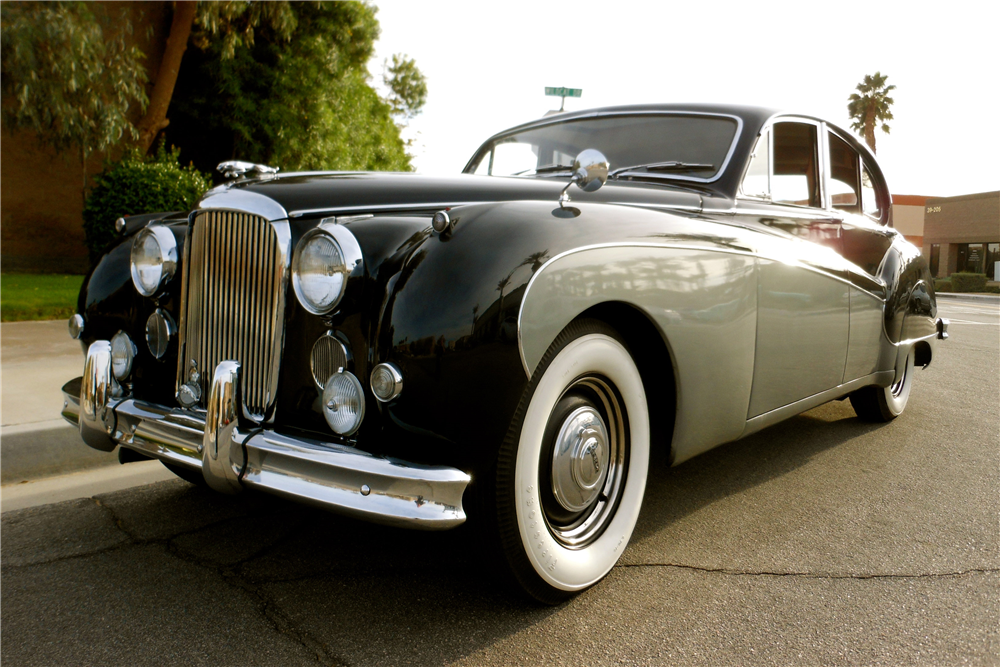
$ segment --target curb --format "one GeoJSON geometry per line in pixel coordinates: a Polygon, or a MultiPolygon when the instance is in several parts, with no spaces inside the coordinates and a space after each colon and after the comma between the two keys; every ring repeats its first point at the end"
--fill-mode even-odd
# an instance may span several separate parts
{"type": "Polygon", "coordinates": [[[36,480],[63,474],[102,467],[119,466],[117,452],[104,452],[90,448],[80,439],[79,431],[60,419],[33,424],[6,426],[0,432],[2,443],[0,450],[0,484],[7,485],[36,480]]]}

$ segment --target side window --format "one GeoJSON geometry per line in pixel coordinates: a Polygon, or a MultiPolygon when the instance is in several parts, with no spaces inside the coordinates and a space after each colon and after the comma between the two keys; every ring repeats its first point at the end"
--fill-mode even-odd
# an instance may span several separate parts
{"type": "Polygon", "coordinates": [[[830,170],[829,193],[833,208],[854,213],[861,213],[860,164],[860,155],[843,140],[830,132],[829,137],[830,161],[830,170]]]}
{"type": "Polygon", "coordinates": [[[741,187],[741,193],[746,196],[764,198],[770,198],[770,185],[769,181],[770,173],[770,129],[759,137],[741,187]]]}
{"type": "Polygon", "coordinates": [[[862,171],[862,181],[861,185],[863,213],[875,220],[880,220],[882,216],[882,212],[880,208],[876,191],[874,179],[866,166],[862,171]]]}
{"type": "Polygon", "coordinates": [[[773,175],[770,182],[772,200],[778,203],[817,207],[821,206],[818,161],[817,126],[805,123],[784,122],[773,125],[773,175]]]}

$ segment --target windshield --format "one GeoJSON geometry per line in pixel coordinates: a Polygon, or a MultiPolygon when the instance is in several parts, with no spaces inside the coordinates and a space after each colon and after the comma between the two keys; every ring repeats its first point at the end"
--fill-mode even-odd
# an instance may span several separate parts
{"type": "Polygon", "coordinates": [[[612,170],[633,166],[678,162],[668,172],[658,171],[656,176],[702,181],[714,180],[723,167],[736,137],[738,124],[735,118],[713,115],[650,114],[646,115],[618,115],[587,118],[552,124],[500,137],[482,147],[466,171],[471,173],[501,176],[547,177],[567,175],[553,165],[570,166],[578,152],[593,147],[606,155],[612,170]]]}

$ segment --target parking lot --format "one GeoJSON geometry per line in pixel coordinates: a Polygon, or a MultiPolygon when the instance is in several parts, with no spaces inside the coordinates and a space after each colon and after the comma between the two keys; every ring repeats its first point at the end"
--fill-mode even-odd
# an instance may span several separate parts
{"type": "Polygon", "coordinates": [[[6,512],[2,515],[2,662],[12,665],[94,664],[333,665],[435,664],[912,665],[1000,665],[1000,309],[995,301],[941,301],[940,315],[952,319],[951,339],[939,345],[933,365],[917,374],[907,411],[887,426],[859,422],[847,401],[829,403],[735,443],[718,448],[672,469],[660,464],[652,470],[640,522],[623,559],[604,582],[557,608],[542,608],[507,593],[486,571],[469,527],[445,533],[423,533],[373,526],[262,496],[224,497],[176,479],[71,501],[6,512]]]}

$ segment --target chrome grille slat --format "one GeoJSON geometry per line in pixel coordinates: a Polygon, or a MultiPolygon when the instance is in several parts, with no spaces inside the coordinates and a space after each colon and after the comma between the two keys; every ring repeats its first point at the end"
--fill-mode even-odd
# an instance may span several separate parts
{"type": "Polygon", "coordinates": [[[237,360],[243,366],[243,403],[249,415],[259,420],[269,416],[276,393],[283,330],[286,253],[287,240],[283,243],[276,225],[256,215],[226,211],[202,211],[196,216],[190,242],[185,322],[183,354],[178,367],[178,385],[187,381],[191,362],[196,362],[204,401],[210,387],[215,368],[222,360],[237,360]]]}

